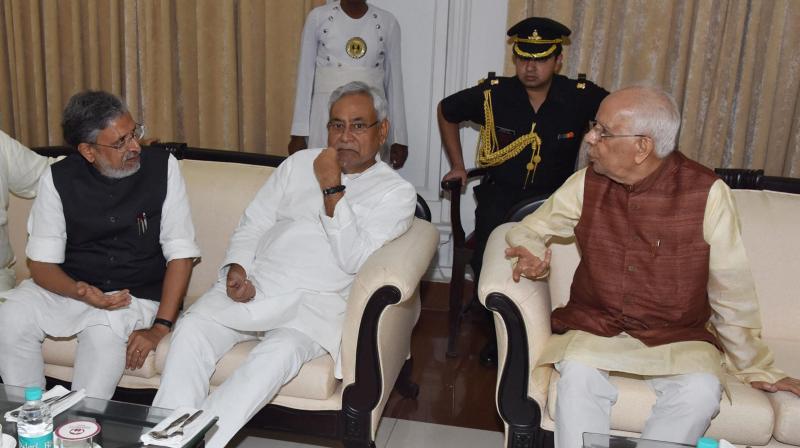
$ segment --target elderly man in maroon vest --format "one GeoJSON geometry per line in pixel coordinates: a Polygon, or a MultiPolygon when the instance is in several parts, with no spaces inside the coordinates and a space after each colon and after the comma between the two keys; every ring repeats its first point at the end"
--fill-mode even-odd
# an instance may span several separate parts
{"type": "Polygon", "coordinates": [[[730,190],[713,172],[674,150],[681,117],[673,98],[660,90],[634,86],[614,93],[603,100],[590,130],[584,137],[591,166],[574,174],[541,208],[507,233],[507,256],[514,260],[513,280],[542,278],[549,271],[550,252],[545,245],[552,236],[575,237],[581,250],[581,261],[575,273],[568,304],[553,311],[551,321],[553,335],[548,341],[538,365],[554,364],[561,376],[557,385],[555,444],[557,448],[580,448],[583,432],[609,433],[611,408],[617,397],[617,389],[608,379],[609,371],[643,375],[658,397],[642,433],[642,438],[694,444],[718,412],[725,368],[754,387],[768,391],[787,390],[800,395],[800,383],[774,367],[769,349],[760,338],[760,322],[756,295],[739,229],[739,223],[730,190]]]}

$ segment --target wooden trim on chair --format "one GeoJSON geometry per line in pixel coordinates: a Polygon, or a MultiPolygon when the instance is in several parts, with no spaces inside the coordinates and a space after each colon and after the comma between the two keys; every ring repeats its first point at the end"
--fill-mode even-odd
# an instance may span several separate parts
{"type": "Polygon", "coordinates": [[[375,447],[371,432],[372,424],[372,412],[380,401],[383,385],[378,346],[378,328],[379,318],[387,306],[398,303],[401,297],[401,293],[399,289],[393,286],[382,286],[370,298],[364,310],[359,330],[357,345],[357,355],[354,382],[346,387],[342,394],[341,428],[342,440],[345,447],[375,447]]]}
{"type": "Polygon", "coordinates": [[[507,337],[507,349],[502,371],[498,373],[497,404],[499,415],[508,424],[507,448],[527,448],[552,446],[552,432],[540,429],[541,417],[540,408],[536,401],[528,397],[528,387],[530,375],[528,339],[524,321],[518,308],[509,297],[501,293],[490,293],[485,302],[488,309],[499,314],[503,321],[507,337]]]}

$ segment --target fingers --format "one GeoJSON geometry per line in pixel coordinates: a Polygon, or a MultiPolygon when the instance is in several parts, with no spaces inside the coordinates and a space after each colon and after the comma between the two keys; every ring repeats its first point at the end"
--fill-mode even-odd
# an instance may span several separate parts
{"type": "Polygon", "coordinates": [[[512,270],[512,279],[517,283],[521,277],[533,279],[537,279],[546,275],[549,269],[552,253],[550,249],[546,249],[544,257],[541,260],[524,247],[518,246],[505,249],[505,254],[507,258],[518,258],[512,270]]]}
{"type": "Polygon", "coordinates": [[[105,309],[112,310],[122,308],[127,306],[131,303],[131,298],[130,294],[128,290],[123,290],[110,294],[104,294],[105,309]]]}

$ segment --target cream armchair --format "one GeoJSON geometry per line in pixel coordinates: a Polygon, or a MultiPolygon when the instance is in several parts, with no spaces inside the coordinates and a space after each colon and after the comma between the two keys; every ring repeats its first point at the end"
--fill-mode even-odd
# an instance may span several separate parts
{"type": "MultiPolygon", "coordinates": [[[[404,395],[415,398],[418,389],[410,380],[410,337],[420,312],[419,283],[435,253],[439,237],[435,227],[423,218],[430,220],[430,212],[422,199],[418,198],[417,216],[411,228],[402,236],[388,243],[369,258],[356,277],[348,302],[342,337],[342,381],[333,377],[334,363],[328,354],[306,363],[295,378],[283,387],[273,401],[251,420],[250,425],[270,429],[294,431],[342,440],[345,447],[372,447],[383,409],[394,386],[404,395]]],[[[181,144],[160,145],[179,157],[188,192],[197,239],[203,259],[194,269],[184,305],[186,309],[214,283],[230,237],[247,205],[283,157],[187,148],[181,144]]],[[[158,386],[169,346],[169,338],[163,338],[155,353],[150,355],[141,369],[125,372],[115,398],[151,401],[158,386]]],[[[76,342],[74,338],[54,340],[48,338],[44,345],[46,377],[63,382],[71,381],[76,342]]],[[[26,233],[25,223],[32,202],[13,197],[10,208],[10,233],[15,254],[24,261],[26,233]]],[[[212,388],[218,386],[243,362],[255,343],[247,342],[238,345],[221,359],[211,380],[212,388]]],[[[16,268],[19,281],[29,276],[24,262],[18,262],[16,268]]],[[[43,151],[50,155],[62,153],[63,149],[50,148],[43,151]]]]}
{"type": "MultiPolygon", "coordinates": [[[[538,369],[535,379],[531,373],[550,333],[550,311],[567,301],[574,272],[581,256],[573,240],[552,242],[551,272],[547,280],[535,281],[523,279],[518,283],[512,281],[510,262],[504,258],[505,234],[515,224],[504,224],[493,232],[487,247],[479,287],[480,301],[494,313],[499,351],[497,391],[497,411],[505,424],[506,447],[552,446],[558,372],[550,367],[538,369]]],[[[761,307],[764,338],[774,353],[776,365],[793,377],[800,377],[800,334],[797,330],[800,312],[797,294],[800,289],[800,241],[796,226],[800,219],[800,195],[770,191],[734,190],[745,244],[761,307]]],[[[712,422],[706,435],[717,438],[724,438],[738,445],[761,446],[800,446],[800,399],[787,392],[770,394],[759,391],[730,377],[729,382],[732,402],[723,397],[720,413],[712,422]]],[[[633,376],[612,374],[612,381],[619,387],[619,398],[612,410],[612,434],[639,435],[656,397],[643,380],[633,376]]],[[[730,184],[761,188],[765,185],[800,192],[800,179],[767,178],[758,172],[746,173],[729,171],[720,174],[730,184]]]]}

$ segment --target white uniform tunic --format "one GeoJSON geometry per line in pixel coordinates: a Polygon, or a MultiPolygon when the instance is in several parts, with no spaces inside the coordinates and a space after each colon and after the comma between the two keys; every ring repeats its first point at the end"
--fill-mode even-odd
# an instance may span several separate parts
{"type": "Polygon", "coordinates": [[[40,177],[48,165],[48,159],[33,152],[0,130],[0,291],[11,289],[15,284],[15,276],[12,267],[16,260],[9,242],[7,230],[7,211],[9,199],[9,192],[24,198],[34,198],[37,185],[40,177]]]}
{"type": "Polygon", "coordinates": [[[337,204],[332,218],[325,214],[322,194],[313,170],[313,162],[322,149],[300,151],[285,160],[268,179],[246,210],[233,236],[216,285],[204,295],[188,310],[188,314],[199,313],[229,328],[244,331],[265,331],[277,328],[291,328],[306,334],[337,359],[347,296],[356,274],[368,257],[385,243],[403,234],[411,226],[417,197],[414,188],[387,165],[379,161],[359,175],[342,175],[342,184],[346,186],[345,194],[337,204]],[[227,265],[233,263],[241,265],[256,288],[256,297],[248,303],[236,303],[226,295],[227,265]]]}
{"type": "MultiPolygon", "coordinates": [[[[338,0],[316,8],[309,13],[303,28],[293,120],[290,135],[308,136],[308,148],[326,147],[327,143],[328,100],[332,91],[351,81],[362,81],[384,92],[389,104],[390,133],[387,140],[389,144],[407,145],[407,138],[401,65],[400,28],[393,14],[369,4],[366,14],[358,19],[351,18],[342,10],[338,0]],[[366,45],[366,51],[359,58],[348,55],[347,44],[354,38],[361,38],[366,45]]],[[[350,51],[357,56],[361,53],[350,51]]]]}

